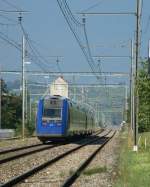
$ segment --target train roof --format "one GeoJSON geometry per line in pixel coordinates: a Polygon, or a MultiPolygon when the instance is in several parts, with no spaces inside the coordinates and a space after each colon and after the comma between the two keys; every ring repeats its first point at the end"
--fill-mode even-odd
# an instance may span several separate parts
{"type": "Polygon", "coordinates": [[[68,99],[66,97],[58,95],[49,95],[47,96],[46,96],[42,99],[53,99],[51,98],[55,99],[59,99],[61,100],[68,99]]]}
{"type": "Polygon", "coordinates": [[[71,103],[71,105],[76,106],[83,110],[84,111],[88,111],[89,113],[93,113],[94,111],[93,107],[85,103],[81,103],[77,102],[74,101],[69,98],[63,96],[57,95],[49,95],[47,96],[46,96],[42,99],[58,99],[62,100],[66,99],[70,102],[68,103],[71,103]]]}

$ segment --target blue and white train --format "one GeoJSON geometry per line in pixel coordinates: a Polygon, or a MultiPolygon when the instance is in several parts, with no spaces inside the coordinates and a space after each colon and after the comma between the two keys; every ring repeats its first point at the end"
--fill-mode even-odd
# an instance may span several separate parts
{"type": "Polygon", "coordinates": [[[36,133],[37,137],[44,143],[47,141],[53,141],[61,139],[65,139],[76,135],[88,135],[93,133],[96,129],[95,123],[94,120],[94,112],[89,111],[89,109],[73,102],[69,99],[61,96],[48,96],[44,98],[39,100],[38,108],[37,112],[36,133]]]}

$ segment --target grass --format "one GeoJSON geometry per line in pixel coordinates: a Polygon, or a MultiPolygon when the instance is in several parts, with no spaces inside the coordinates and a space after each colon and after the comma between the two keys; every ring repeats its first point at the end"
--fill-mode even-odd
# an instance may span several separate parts
{"type": "MultiPolygon", "coordinates": [[[[107,170],[106,166],[102,166],[104,167],[96,167],[88,169],[85,170],[85,172],[84,170],[82,174],[84,175],[91,176],[89,175],[99,174],[103,172],[106,172],[107,170]]],[[[69,175],[72,175],[75,171],[75,170],[71,168],[69,171],[69,175]]]]}
{"type": "Polygon", "coordinates": [[[72,167],[69,171],[69,175],[71,176],[75,171],[72,167]]]}
{"type": "Polygon", "coordinates": [[[64,177],[65,176],[65,172],[63,171],[62,171],[59,173],[60,177],[64,177]]]}
{"type": "Polygon", "coordinates": [[[139,150],[137,153],[132,151],[132,147],[130,143],[128,142],[131,142],[127,132],[128,131],[124,132],[121,142],[121,151],[119,161],[118,172],[117,170],[118,175],[114,187],[150,187],[150,132],[141,134],[141,139],[139,145],[139,150]],[[147,143],[145,148],[145,146],[145,139],[147,139],[147,143]]]}
{"type": "Polygon", "coordinates": [[[99,173],[106,172],[107,170],[106,166],[102,167],[96,167],[89,169],[86,170],[82,173],[85,175],[89,175],[87,176],[99,173]]]}

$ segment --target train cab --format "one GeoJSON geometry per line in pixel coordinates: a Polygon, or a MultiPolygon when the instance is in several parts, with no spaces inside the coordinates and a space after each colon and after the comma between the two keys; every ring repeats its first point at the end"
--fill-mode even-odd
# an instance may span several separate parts
{"type": "Polygon", "coordinates": [[[51,97],[47,97],[39,101],[38,111],[37,118],[36,133],[38,138],[42,141],[46,141],[46,138],[56,138],[60,137],[65,136],[66,131],[67,119],[67,104],[66,100],[61,97],[55,96],[51,97]]]}

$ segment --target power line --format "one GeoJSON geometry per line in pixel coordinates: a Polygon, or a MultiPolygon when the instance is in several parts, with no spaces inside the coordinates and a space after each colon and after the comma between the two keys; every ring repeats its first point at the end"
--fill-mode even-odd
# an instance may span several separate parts
{"type": "Polygon", "coordinates": [[[21,45],[17,43],[17,42],[12,39],[8,38],[8,36],[7,36],[3,33],[0,31],[0,38],[9,44],[14,47],[21,52],[21,45]]]}
{"type": "Polygon", "coordinates": [[[100,1],[96,3],[87,8],[82,11],[83,12],[85,12],[90,10],[100,5],[104,0],[98,0],[100,1]]]}
{"type": "Polygon", "coordinates": [[[30,11],[20,10],[8,10],[0,9],[0,12],[5,13],[28,13],[30,11]]]}
{"type": "MultiPolygon", "coordinates": [[[[50,63],[49,60],[47,60],[45,56],[41,54],[34,44],[33,43],[33,39],[32,41],[29,37],[30,44],[32,45],[32,49],[33,47],[36,53],[37,53],[36,57],[39,57],[48,68],[49,66],[49,65],[53,65],[51,64],[50,63]]],[[[50,56],[50,55],[46,57],[56,58],[56,64],[55,64],[57,67],[58,71],[61,69],[59,64],[57,63],[57,59],[59,62],[59,58],[61,58],[63,57],[58,55],[56,56],[52,55],[50,56]]]]}
{"type": "MultiPolygon", "coordinates": [[[[62,72],[64,71],[60,72],[65,76],[95,76],[95,74],[99,75],[100,76],[108,76],[112,77],[110,76],[119,77],[128,77],[131,75],[127,72],[101,72],[101,75],[98,71],[93,74],[93,72],[62,72]]],[[[49,71],[45,71],[44,73],[41,71],[37,71],[33,70],[35,71],[26,71],[26,73],[33,75],[42,75],[40,76],[46,75],[57,76],[61,73],[59,72],[49,71]]],[[[6,74],[21,74],[21,71],[19,70],[2,70],[1,73],[6,74]]]]}
{"type": "Polygon", "coordinates": [[[6,0],[2,0],[3,2],[11,7],[17,9],[15,10],[21,11],[22,9],[18,7],[14,4],[11,2],[10,4],[10,2],[6,0]]]}
{"type": "MultiPolygon", "coordinates": [[[[40,62],[43,62],[41,63],[46,65],[45,66],[48,66],[49,62],[46,58],[43,57],[45,56],[41,55],[41,54],[35,46],[34,47],[31,39],[30,39],[28,34],[25,30],[22,24],[21,20],[20,21],[20,25],[21,29],[24,34],[26,38],[26,40],[32,52],[38,60],[40,62]]],[[[45,71],[46,70],[45,67],[43,68],[40,63],[37,64],[45,71]]],[[[60,70],[60,67],[58,67],[58,63],[56,63],[58,70],[60,70]]],[[[21,19],[23,18],[19,18],[21,19]]]]}
{"type": "Polygon", "coordinates": [[[120,15],[125,16],[132,15],[136,15],[136,13],[134,12],[77,12],[77,14],[81,15],[85,15],[83,16],[88,15],[92,16],[93,14],[93,16],[97,15],[102,16],[122,16],[120,15]]]}
{"type": "MultiPolygon", "coordinates": [[[[91,53],[88,41],[86,29],[85,24],[85,18],[83,18],[83,23],[79,25],[83,26],[81,28],[84,34],[87,50],[86,49],[83,45],[79,36],[79,35],[74,27],[74,25],[76,25],[74,21],[72,23],[72,16],[70,14],[71,11],[68,12],[68,9],[65,7],[70,7],[67,4],[66,0],[57,0],[58,6],[59,4],[60,9],[68,24],[70,29],[74,35],[76,40],[80,47],[90,67],[93,73],[94,73],[96,69],[93,59],[91,55],[91,53]]],[[[96,75],[97,79],[99,79],[98,75],[97,77],[96,75]]]]}
{"type": "Polygon", "coordinates": [[[41,60],[41,57],[43,61],[46,59],[43,60],[43,56],[42,58],[41,55],[38,51],[37,48],[36,50],[34,46],[33,48],[33,46],[26,31],[25,30],[21,22],[22,17],[21,19],[20,17],[20,26],[22,31],[26,38],[26,40],[32,52],[35,56],[38,61],[34,62],[37,64],[38,64],[39,67],[44,71],[46,71],[45,67],[44,67],[41,65],[45,62],[43,62],[41,60]],[[37,55],[38,53],[38,57],[37,55]]]}
{"type": "MultiPolygon", "coordinates": [[[[92,57],[90,48],[87,35],[85,24],[84,23],[84,33],[86,41],[88,52],[90,60],[92,67],[93,72],[95,72],[94,67],[95,67],[94,62],[92,57]]],[[[84,22],[85,23],[85,18],[83,18],[84,22]]],[[[98,77],[97,77],[98,79],[100,78],[98,77]]]]}
{"type": "MultiPolygon", "coordinates": [[[[4,34],[1,32],[0,33],[0,38],[8,43],[12,46],[19,50],[20,52],[22,51],[21,47],[22,46],[13,40],[9,38],[4,34]]],[[[21,17],[22,12],[27,12],[25,11],[21,11],[23,10],[19,11],[18,10],[13,12],[19,12],[20,14],[19,18],[18,16],[20,27],[21,25],[21,29],[26,37],[30,48],[33,54],[35,54],[35,56],[37,56],[37,50],[35,53],[35,50],[30,43],[30,41],[28,39],[28,35],[25,31],[21,23],[22,19],[22,15],[21,17]]],[[[46,70],[42,65],[42,63],[39,63],[37,60],[38,59],[40,61],[38,57],[36,57],[36,59],[35,63],[42,69],[45,71],[46,70]]],[[[11,19],[6,16],[2,15],[0,15],[1,16],[10,21],[14,21],[13,22],[15,21],[11,19]]],[[[41,55],[38,53],[38,54],[40,57],[41,55]]],[[[31,59],[34,61],[34,60],[32,57],[31,59]]],[[[28,53],[29,55],[31,54],[29,53],[28,53]]]]}
{"type": "Polygon", "coordinates": [[[0,25],[3,26],[16,26],[17,24],[4,23],[0,22],[0,25]]]}
{"type": "MultiPolygon", "coordinates": [[[[100,83],[96,84],[75,84],[71,83],[70,85],[69,83],[69,87],[75,87],[79,88],[83,87],[92,88],[105,87],[105,86],[110,87],[118,87],[122,88],[123,86],[123,88],[127,85],[125,84],[120,84],[122,85],[118,84],[102,84],[104,83],[98,84],[100,83]]],[[[28,83],[28,85],[31,85],[38,86],[36,85],[41,86],[46,86],[47,88],[47,84],[43,83],[28,83]]],[[[64,84],[59,84],[62,85],[64,84]]],[[[58,83],[57,85],[59,85],[58,83]]]]}
{"type": "Polygon", "coordinates": [[[56,61],[59,72],[62,74],[62,72],[59,62],[60,62],[58,58],[57,57],[56,61]]]}
{"type": "Polygon", "coordinates": [[[113,44],[103,44],[105,43],[101,44],[94,44],[89,46],[92,47],[98,47],[111,48],[122,48],[129,47],[129,40],[127,41],[122,41],[118,43],[113,43],[115,44],[111,43],[113,44]]]}
{"type": "Polygon", "coordinates": [[[97,58],[131,58],[131,57],[127,55],[128,56],[124,55],[96,55],[92,57],[97,58]]]}
{"type": "Polygon", "coordinates": [[[74,16],[71,11],[66,1],[67,0],[63,0],[64,3],[67,11],[74,23],[78,26],[83,26],[83,24],[78,21],[74,16]]]}
{"type": "MultiPolygon", "coordinates": [[[[58,71],[62,72],[61,71],[61,68],[59,63],[61,61],[58,59],[63,58],[65,58],[61,55],[38,55],[40,56],[36,55],[36,57],[40,57],[40,58],[44,57],[45,59],[48,58],[55,58],[56,60],[56,64],[55,64],[57,67],[58,71]],[[57,62],[58,60],[59,62],[57,62]]],[[[43,45],[42,48],[39,43],[37,41],[31,40],[31,37],[30,39],[30,43],[31,41],[33,46],[34,45],[35,47],[35,45],[41,48],[42,49],[43,49],[43,45]]],[[[34,57],[33,54],[32,57],[34,57]]],[[[47,61],[48,63],[50,62],[48,61],[47,61]]],[[[45,49],[47,49],[46,47],[45,49]]]]}
{"type": "MultiPolygon", "coordinates": [[[[42,65],[43,63],[44,62],[41,63],[39,63],[39,61],[41,62],[40,57],[41,58],[42,58],[43,61],[45,60],[45,62],[45,63],[49,62],[48,63],[50,62],[46,61],[45,58],[44,60],[41,54],[34,48],[32,46],[30,41],[28,40],[29,45],[32,52],[35,56],[34,57],[36,57],[35,60],[36,58],[35,62],[42,70],[46,71],[48,69],[45,69],[42,65]],[[38,54],[38,55],[36,54],[37,52],[38,54]]],[[[21,46],[21,44],[17,43],[17,42],[10,38],[2,32],[0,30],[0,39],[4,40],[6,42],[12,46],[14,47],[21,52],[22,51],[21,46]]],[[[28,52],[28,53],[33,61],[34,61],[33,55],[32,57],[31,53],[28,52]]],[[[25,31],[24,29],[23,31],[27,38],[28,35],[25,31]]],[[[5,15],[4,18],[7,18],[5,15]]],[[[10,21],[12,21],[11,18],[10,21]]],[[[46,65],[47,65],[47,64],[44,64],[46,65]]]]}
{"type": "Polygon", "coordinates": [[[7,20],[8,21],[12,22],[18,24],[16,23],[18,22],[13,19],[8,17],[8,16],[0,14],[0,18],[1,17],[7,20]]]}

